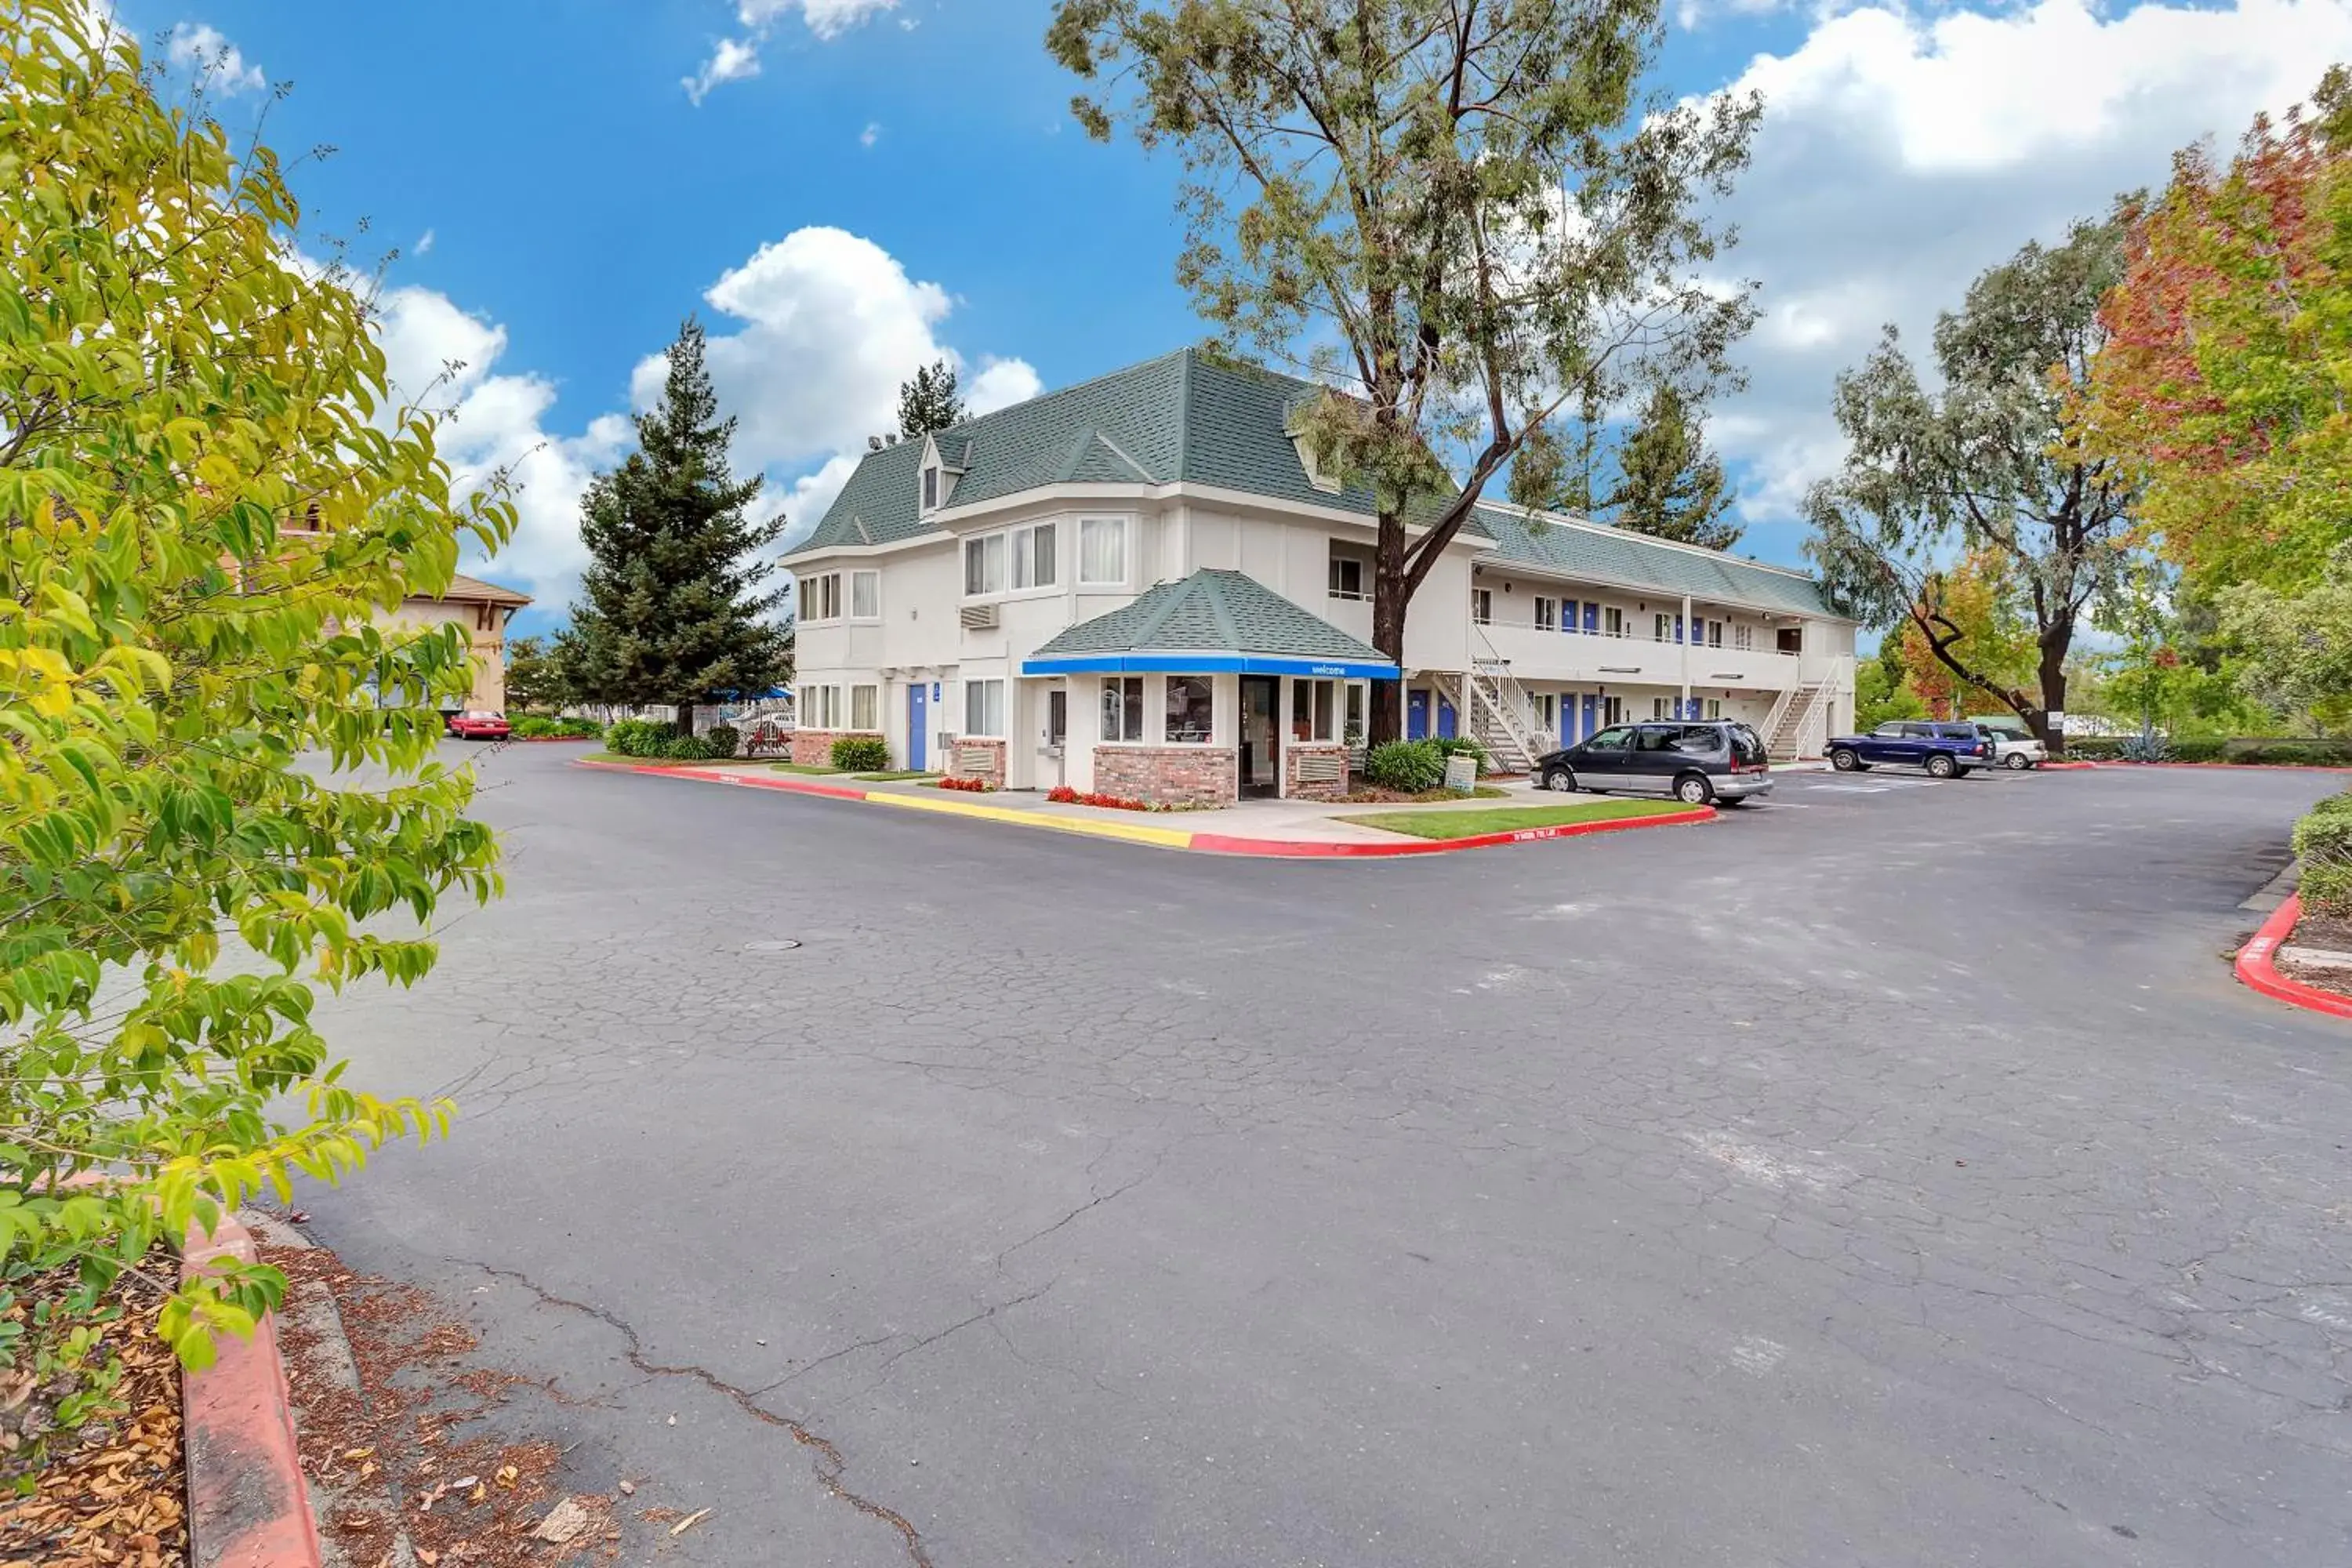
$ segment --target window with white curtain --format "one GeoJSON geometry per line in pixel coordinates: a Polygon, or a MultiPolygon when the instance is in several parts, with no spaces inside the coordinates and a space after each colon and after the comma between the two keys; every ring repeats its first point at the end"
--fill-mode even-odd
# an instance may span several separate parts
{"type": "Polygon", "coordinates": [[[1001,679],[964,681],[966,711],[964,731],[968,735],[1001,738],[1004,733],[1004,681],[1001,679]]]}
{"type": "Polygon", "coordinates": [[[1123,586],[1128,581],[1126,519],[1092,518],[1081,520],[1079,582],[1083,585],[1123,586]]]}
{"type": "Polygon", "coordinates": [[[1003,592],[1004,584],[1005,536],[1001,532],[967,539],[965,545],[965,595],[975,595],[1003,592]]]}
{"type": "Polygon", "coordinates": [[[879,618],[879,571],[855,571],[850,575],[851,584],[849,614],[852,618],[870,620],[879,618]]]}
{"type": "Polygon", "coordinates": [[[878,687],[869,684],[852,686],[850,704],[850,728],[856,730],[878,730],[878,687]]]}

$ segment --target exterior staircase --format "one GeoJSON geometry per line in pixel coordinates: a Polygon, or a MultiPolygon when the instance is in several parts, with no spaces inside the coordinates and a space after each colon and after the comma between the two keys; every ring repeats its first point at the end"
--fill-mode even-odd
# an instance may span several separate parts
{"type": "Polygon", "coordinates": [[[1762,731],[1769,756],[1777,761],[1795,761],[1805,754],[1809,742],[1814,749],[1811,754],[1817,755],[1827,738],[1825,724],[1832,687],[1828,682],[1807,682],[1783,691],[1767,720],[1762,731]]]}
{"type": "Polygon", "coordinates": [[[1480,661],[1465,677],[1465,711],[1470,731],[1486,749],[1496,772],[1523,774],[1532,770],[1535,758],[1552,749],[1551,738],[1532,724],[1533,709],[1524,691],[1503,661],[1480,661]]]}

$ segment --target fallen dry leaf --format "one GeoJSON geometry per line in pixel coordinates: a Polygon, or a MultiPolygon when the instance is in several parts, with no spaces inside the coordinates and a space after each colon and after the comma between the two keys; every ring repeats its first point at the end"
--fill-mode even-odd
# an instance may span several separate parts
{"type": "Polygon", "coordinates": [[[669,1535],[675,1537],[682,1534],[709,1516],[714,1510],[706,1507],[694,1512],[681,1520],[669,1530],[669,1535]]]}
{"type": "Polygon", "coordinates": [[[438,1561],[438,1553],[429,1549],[418,1548],[415,1550],[415,1555],[419,1563],[425,1568],[434,1568],[438,1561]]]}
{"type": "Polygon", "coordinates": [[[511,1489],[516,1486],[520,1474],[519,1468],[515,1465],[508,1464],[500,1467],[495,1476],[496,1482],[503,1489],[511,1489]]]}
{"type": "Polygon", "coordinates": [[[588,1512],[573,1499],[568,1497],[559,1501],[531,1532],[532,1538],[553,1544],[565,1544],[573,1540],[590,1522],[588,1512]]]}
{"type": "Polygon", "coordinates": [[[635,1489],[635,1485],[631,1480],[622,1479],[618,1484],[618,1489],[624,1496],[634,1495],[635,1489]]]}

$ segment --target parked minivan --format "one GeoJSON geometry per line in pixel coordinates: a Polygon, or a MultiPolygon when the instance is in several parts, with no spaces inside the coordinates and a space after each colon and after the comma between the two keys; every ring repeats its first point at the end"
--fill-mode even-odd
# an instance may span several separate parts
{"type": "Polygon", "coordinates": [[[1737,805],[1770,793],[1773,783],[1766,747],[1751,726],[1734,721],[1668,721],[1615,725],[1536,760],[1536,777],[1546,790],[1670,795],[1687,803],[1737,805]]]}

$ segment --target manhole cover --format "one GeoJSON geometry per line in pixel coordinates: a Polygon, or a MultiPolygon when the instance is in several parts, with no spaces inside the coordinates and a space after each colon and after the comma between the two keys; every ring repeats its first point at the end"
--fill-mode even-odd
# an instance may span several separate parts
{"type": "Polygon", "coordinates": [[[790,938],[752,942],[743,944],[743,951],[752,952],[780,952],[797,949],[803,944],[798,941],[790,938]]]}

